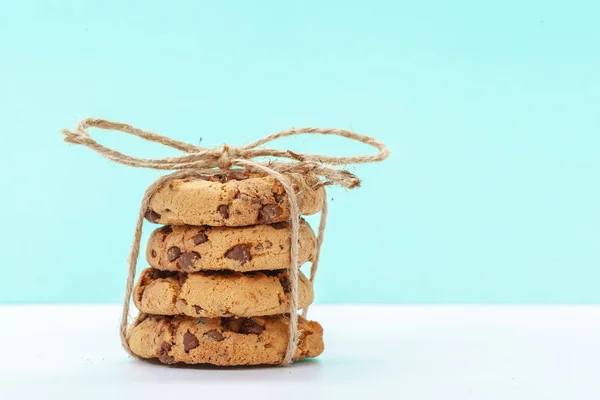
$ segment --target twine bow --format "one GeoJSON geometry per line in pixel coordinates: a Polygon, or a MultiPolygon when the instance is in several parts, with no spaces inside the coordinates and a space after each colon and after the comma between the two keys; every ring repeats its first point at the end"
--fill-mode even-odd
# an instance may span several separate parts
{"type": "MultiPolygon", "coordinates": [[[[79,123],[74,131],[62,130],[66,142],[85,146],[114,162],[134,167],[176,171],[158,179],[148,187],[143,198],[138,216],[131,250],[128,259],[129,267],[120,328],[120,335],[123,346],[130,355],[135,356],[130,349],[126,337],[130,305],[139,254],[144,215],[149,206],[150,199],[157,190],[170,180],[180,178],[211,175],[215,173],[216,169],[226,170],[236,166],[264,173],[278,181],[284,188],[289,202],[291,239],[290,255],[291,263],[288,270],[291,292],[288,346],[281,365],[285,366],[291,363],[296,352],[298,341],[298,238],[300,214],[296,192],[282,174],[285,173],[314,174],[320,177],[324,185],[335,184],[350,189],[360,186],[360,179],[346,170],[334,168],[334,166],[379,162],[388,157],[389,151],[383,143],[371,137],[340,129],[306,128],[293,128],[269,135],[246,146],[235,147],[225,144],[221,147],[206,148],[175,140],[150,131],[142,130],[131,125],[99,119],[86,118],[79,123]],[[271,149],[258,147],[276,139],[300,134],[315,134],[340,136],[372,146],[378,150],[377,154],[345,157],[298,153],[288,150],[271,149]],[[89,127],[123,132],[188,153],[181,156],[155,159],[133,157],[101,145],[88,134],[89,127]],[[287,159],[291,161],[256,161],[262,157],[273,157],[277,159],[287,159]]],[[[314,282],[318,266],[320,250],[323,241],[327,212],[327,201],[325,196],[317,238],[317,247],[310,271],[310,281],[314,282]]]]}

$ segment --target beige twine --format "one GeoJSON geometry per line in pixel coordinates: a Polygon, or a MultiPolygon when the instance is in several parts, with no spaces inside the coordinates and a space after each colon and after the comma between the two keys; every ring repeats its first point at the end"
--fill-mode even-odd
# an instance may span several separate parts
{"type": "MultiPolygon", "coordinates": [[[[272,177],[282,185],[286,192],[290,207],[291,246],[290,250],[291,262],[288,273],[291,287],[291,296],[289,332],[290,339],[281,366],[292,364],[298,341],[298,237],[300,213],[297,196],[292,186],[287,182],[282,173],[313,173],[324,179],[323,185],[335,184],[351,189],[360,186],[360,180],[353,174],[345,170],[330,167],[332,166],[378,162],[388,157],[389,152],[386,146],[374,138],[341,129],[303,128],[293,128],[269,135],[246,146],[234,147],[224,144],[222,148],[205,148],[172,139],[153,132],[139,129],[127,124],[89,118],[81,121],[74,131],[62,130],[66,142],[85,146],[114,162],[135,167],[177,171],[160,178],[148,187],[143,197],[137,219],[132,246],[128,259],[129,268],[120,327],[121,344],[129,354],[136,357],[129,348],[126,335],[129,318],[129,310],[139,253],[145,211],[149,208],[149,202],[154,193],[168,181],[179,178],[210,175],[216,172],[215,168],[226,170],[236,166],[262,172],[272,177]],[[340,136],[372,146],[378,150],[378,154],[347,157],[338,157],[315,154],[296,153],[289,150],[266,149],[257,147],[276,139],[300,134],[315,134],[340,136]],[[87,131],[89,127],[120,131],[188,153],[182,156],[159,159],[149,159],[133,157],[101,145],[90,136],[87,131]],[[253,161],[259,157],[274,157],[288,159],[294,161],[253,161]]],[[[310,281],[314,282],[318,267],[321,246],[323,242],[327,213],[327,198],[322,209],[317,238],[317,250],[311,266],[310,281]]],[[[302,312],[305,317],[308,308],[302,312]]]]}

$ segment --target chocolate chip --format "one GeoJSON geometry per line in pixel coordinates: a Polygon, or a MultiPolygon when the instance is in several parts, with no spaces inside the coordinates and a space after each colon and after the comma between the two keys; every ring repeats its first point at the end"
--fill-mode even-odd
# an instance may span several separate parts
{"type": "Polygon", "coordinates": [[[279,278],[281,286],[282,286],[284,293],[290,293],[291,291],[290,281],[289,280],[287,276],[283,276],[279,278]]]}
{"type": "Polygon", "coordinates": [[[167,342],[163,342],[157,354],[160,361],[167,364],[171,364],[175,362],[175,358],[171,356],[167,353],[171,350],[172,345],[171,344],[167,342]]]}
{"type": "Polygon", "coordinates": [[[196,313],[199,315],[203,309],[202,307],[197,305],[193,305],[193,307],[196,313]]]}
{"type": "Polygon", "coordinates": [[[243,322],[240,331],[240,333],[245,334],[261,334],[264,329],[264,327],[259,324],[252,319],[250,318],[246,318],[243,322]]]}
{"type": "Polygon", "coordinates": [[[263,223],[268,223],[273,222],[282,215],[282,208],[277,205],[266,204],[268,205],[263,205],[259,213],[259,220],[263,223]]]}
{"type": "Polygon", "coordinates": [[[172,233],[172,227],[170,225],[166,225],[161,228],[160,227],[160,232],[166,235],[172,233]]]}
{"type": "Polygon", "coordinates": [[[190,271],[194,266],[197,261],[201,258],[199,254],[196,252],[191,251],[193,252],[188,252],[181,254],[178,260],[177,264],[179,268],[185,271],[190,271]]]}
{"type": "Polygon", "coordinates": [[[275,229],[284,229],[289,227],[288,223],[284,222],[278,222],[280,223],[276,223],[269,225],[275,229]]]}
{"type": "Polygon", "coordinates": [[[221,318],[222,326],[226,329],[235,333],[248,334],[260,334],[265,328],[250,318],[221,318]]]}
{"type": "Polygon", "coordinates": [[[168,189],[173,189],[174,188],[172,183],[169,183],[168,187],[170,188],[168,189]]]}
{"type": "Polygon", "coordinates": [[[194,245],[198,245],[204,243],[208,241],[208,238],[205,232],[199,232],[199,233],[191,238],[194,244],[194,245]]]}
{"type": "Polygon", "coordinates": [[[167,250],[167,258],[169,262],[174,261],[180,257],[181,253],[181,251],[179,247],[175,246],[171,247],[167,250]]]}
{"type": "Polygon", "coordinates": [[[189,331],[184,334],[183,339],[184,350],[187,354],[191,350],[196,348],[199,346],[199,342],[197,337],[189,331]]]}
{"type": "Polygon", "coordinates": [[[153,210],[150,208],[148,208],[145,214],[145,218],[149,221],[153,223],[158,223],[158,222],[161,217],[161,215],[157,213],[153,210]]]}
{"type": "Polygon", "coordinates": [[[213,329],[208,331],[203,335],[215,341],[222,341],[225,339],[224,338],[223,334],[215,329],[213,329]]]}
{"type": "Polygon", "coordinates": [[[229,218],[229,206],[227,205],[219,205],[217,209],[217,210],[225,220],[229,218]]]}
{"type": "Polygon", "coordinates": [[[250,249],[251,245],[247,244],[242,244],[231,247],[225,254],[225,258],[232,259],[238,261],[242,265],[246,263],[247,261],[251,260],[250,249]]]}
{"type": "Polygon", "coordinates": [[[157,254],[155,250],[151,250],[151,257],[154,258],[158,255],[157,254]]]}

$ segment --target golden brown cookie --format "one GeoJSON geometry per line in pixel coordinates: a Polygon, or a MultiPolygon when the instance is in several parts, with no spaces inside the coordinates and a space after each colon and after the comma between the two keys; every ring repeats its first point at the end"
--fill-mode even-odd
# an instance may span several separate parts
{"type": "MultiPolygon", "coordinates": [[[[158,358],[161,362],[169,364],[180,362],[190,364],[205,363],[224,366],[270,364],[279,364],[283,360],[288,340],[288,318],[283,316],[244,318],[205,318],[154,316],[141,314],[135,323],[130,326],[127,335],[127,340],[132,352],[142,358],[158,358]]],[[[322,327],[316,322],[299,317],[299,343],[294,360],[319,356],[324,350],[322,327]]]]}
{"type": "MultiPolygon", "coordinates": [[[[242,226],[258,224],[268,224],[289,220],[289,205],[283,186],[271,177],[248,172],[241,169],[235,169],[205,178],[189,178],[172,180],[156,191],[150,200],[150,205],[145,215],[149,221],[162,224],[177,225],[242,226]]],[[[323,206],[325,192],[318,178],[313,175],[283,174],[296,191],[301,214],[307,215],[317,213],[323,206]]]]}
{"type": "MultiPolygon", "coordinates": [[[[146,248],[146,257],[149,265],[159,270],[193,272],[207,270],[231,270],[241,272],[263,270],[284,269],[290,267],[290,252],[291,236],[288,223],[284,222],[268,225],[259,225],[243,227],[214,227],[185,225],[181,226],[165,226],[154,231],[151,235],[146,248]]],[[[299,265],[312,259],[316,248],[316,237],[307,222],[301,220],[299,232],[299,265]]]]}
{"type": "MultiPolygon", "coordinates": [[[[289,310],[291,300],[288,276],[286,271],[273,271],[242,273],[236,272],[201,272],[189,274],[155,270],[150,268],[143,271],[134,290],[134,301],[140,311],[151,314],[166,315],[186,315],[196,317],[209,317],[232,316],[245,317],[275,315],[285,313],[289,310]]],[[[299,308],[303,308],[311,304],[314,298],[312,283],[300,272],[298,286],[298,294],[299,308]]]]}

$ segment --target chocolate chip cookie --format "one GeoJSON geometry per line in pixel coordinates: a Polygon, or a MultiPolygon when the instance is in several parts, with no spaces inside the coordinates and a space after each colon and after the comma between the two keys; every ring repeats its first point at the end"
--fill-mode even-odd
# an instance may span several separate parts
{"type": "MultiPolygon", "coordinates": [[[[140,314],[136,322],[130,326],[127,335],[127,340],[132,352],[142,358],[157,358],[162,362],[168,364],[180,362],[190,364],[205,363],[223,366],[270,364],[279,364],[283,360],[288,340],[288,320],[285,316],[242,318],[205,318],[154,316],[140,314]]],[[[322,327],[316,322],[299,317],[298,327],[300,339],[294,360],[315,357],[321,354],[324,348],[322,327]]]]}
{"type": "MultiPolygon", "coordinates": [[[[184,315],[200,317],[236,316],[240,317],[265,316],[285,313],[289,310],[291,298],[287,270],[243,273],[235,272],[201,272],[189,274],[146,269],[142,273],[134,291],[134,302],[140,311],[151,314],[170,315],[184,315]]],[[[298,286],[299,309],[311,304],[314,298],[312,283],[300,272],[298,286]]]]}
{"type": "MultiPolygon", "coordinates": [[[[149,265],[159,270],[193,272],[207,270],[230,270],[244,272],[248,271],[282,269],[290,267],[290,230],[287,222],[268,225],[259,225],[243,227],[216,227],[183,225],[179,226],[165,226],[154,231],[151,235],[147,246],[146,255],[149,265]]],[[[299,263],[301,264],[312,259],[316,248],[315,234],[306,222],[301,220],[299,232],[299,263]]]]}
{"type": "MultiPolygon", "coordinates": [[[[242,169],[235,169],[204,178],[195,178],[175,179],[157,190],[150,200],[150,205],[145,215],[149,221],[167,225],[183,225],[240,226],[281,222],[289,219],[289,204],[283,186],[271,177],[249,172],[242,169]]],[[[300,212],[305,215],[314,214],[322,208],[325,194],[320,181],[316,176],[309,174],[304,175],[288,173],[284,175],[297,193],[300,212]]]]}

